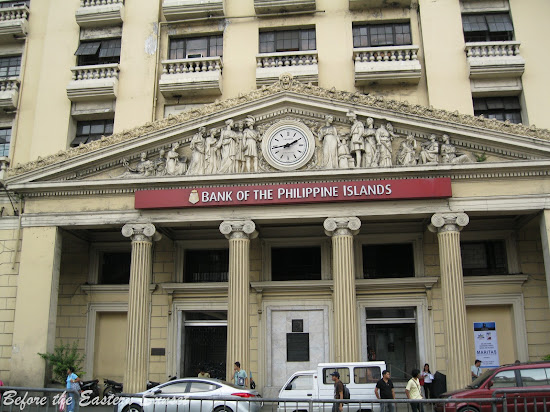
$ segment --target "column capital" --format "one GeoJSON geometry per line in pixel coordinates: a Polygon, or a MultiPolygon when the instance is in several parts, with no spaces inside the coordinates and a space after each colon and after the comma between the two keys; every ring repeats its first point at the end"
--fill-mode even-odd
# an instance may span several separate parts
{"type": "Polygon", "coordinates": [[[456,213],[435,213],[431,218],[431,222],[428,226],[429,230],[434,233],[451,232],[458,232],[462,230],[469,222],[469,218],[467,214],[462,212],[456,213]]]}
{"type": "Polygon", "coordinates": [[[162,237],[162,235],[156,231],[156,229],[154,225],[150,223],[143,224],[137,223],[130,223],[124,225],[122,229],[122,234],[123,236],[131,238],[132,241],[138,241],[151,242],[160,240],[162,237]]]}
{"type": "Polygon", "coordinates": [[[330,237],[339,235],[340,236],[346,235],[350,236],[358,234],[359,230],[361,226],[361,222],[359,218],[354,216],[350,217],[340,217],[332,218],[330,217],[324,220],[323,226],[325,230],[326,235],[330,237]]]}
{"type": "Polygon", "coordinates": [[[258,235],[255,224],[252,220],[246,220],[227,220],[222,222],[219,227],[220,232],[228,239],[245,239],[243,238],[253,239],[257,237],[258,235]]]}

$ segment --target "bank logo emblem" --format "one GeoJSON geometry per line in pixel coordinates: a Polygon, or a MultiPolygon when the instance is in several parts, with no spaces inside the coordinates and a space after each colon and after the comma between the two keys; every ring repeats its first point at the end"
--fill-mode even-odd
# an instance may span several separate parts
{"type": "Polygon", "coordinates": [[[191,204],[195,204],[199,202],[199,197],[198,192],[195,188],[194,190],[192,190],[189,196],[189,201],[191,204]]]}

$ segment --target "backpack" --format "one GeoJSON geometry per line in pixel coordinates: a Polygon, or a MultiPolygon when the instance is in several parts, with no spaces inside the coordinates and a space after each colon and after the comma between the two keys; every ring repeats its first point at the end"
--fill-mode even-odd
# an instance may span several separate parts
{"type": "Polygon", "coordinates": [[[343,399],[350,399],[350,392],[346,385],[344,383],[343,385],[343,399]]]}

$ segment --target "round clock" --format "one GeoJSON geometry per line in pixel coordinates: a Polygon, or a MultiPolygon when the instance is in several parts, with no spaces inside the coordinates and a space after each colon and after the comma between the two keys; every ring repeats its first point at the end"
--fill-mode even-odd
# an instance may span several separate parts
{"type": "Polygon", "coordinates": [[[262,140],[262,151],[267,162],[272,166],[280,170],[295,170],[307,164],[313,156],[315,147],[315,140],[313,135],[307,126],[300,122],[291,120],[284,120],[273,125],[266,131],[262,140]]]}

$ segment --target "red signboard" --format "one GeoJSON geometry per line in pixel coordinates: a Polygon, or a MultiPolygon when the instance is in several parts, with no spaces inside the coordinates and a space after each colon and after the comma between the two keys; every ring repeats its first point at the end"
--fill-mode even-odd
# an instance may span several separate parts
{"type": "Polygon", "coordinates": [[[337,202],[410,199],[445,198],[452,196],[450,178],[426,178],[424,179],[411,179],[368,181],[327,182],[313,183],[277,184],[246,186],[206,187],[159,190],[147,190],[137,191],[135,195],[135,209],[144,209],[202,207],[287,204],[319,203],[328,202],[337,202]]]}

